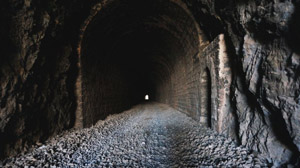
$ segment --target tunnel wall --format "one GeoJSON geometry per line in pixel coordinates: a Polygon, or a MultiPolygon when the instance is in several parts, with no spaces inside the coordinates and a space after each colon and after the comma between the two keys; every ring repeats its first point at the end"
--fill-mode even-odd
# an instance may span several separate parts
{"type": "Polygon", "coordinates": [[[197,47],[193,49],[189,48],[183,57],[179,57],[175,62],[172,73],[160,84],[157,91],[158,101],[160,101],[170,105],[178,110],[187,114],[206,126],[210,123],[210,127],[218,132],[233,138],[233,140],[237,138],[235,127],[235,123],[230,102],[230,88],[232,80],[232,74],[229,59],[227,52],[224,35],[220,35],[208,45],[203,48],[199,48],[199,52],[196,52],[198,48],[197,47]],[[207,81],[209,78],[210,82],[207,81]]]}
{"type": "Polygon", "coordinates": [[[78,74],[76,50],[78,41],[79,30],[82,23],[90,13],[91,2],[82,3],[78,1],[71,1],[58,2],[54,0],[44,1],[29,0],[23,1],[18,1],[8,0],[0,2],[0,14],[1,25],[0,40],[2,45],[0,49],[1,54],[0,61],[0,158],[13,155],[27,150],[37,143],[45,141],[50,137],[73,127],[75,118],[76,101],[76,97],[74,93],[75,86],[74,84],[78,74]]]}
{"type": "Polygon", "coordinates": [[[123,111],[130,108],[134,103],[132,100],[132,92],[130,88],[130,84],[124,77],[119,69],[111,64],[109,65],[100,65],[101,69],[94,66],[95,69],[83,70],[83,80],[82,84],[83,88],[82,96],[83,102],[83,127],[88,127],[100,120],[105,119],[108,115],[123,111]]]}
{"type": "Polygon", "coordinates": [[[197,56],[198,53],[197,46],[193,48],[192,45],[186,47],[186,49],[181,55],[174,57],[174,62],[172,69],[158,86],[155,94],[156,96],[156,100],[170,105],[178,110],[187,114],[191,116],[196,119],[197,119],[199,111],[199,101],[198,103],[199,98],[198,85],[199,80],[197,76],[200,72],[199,64],[194,64],[192,59],[197,59],[194,61],[198,61],[197,56]]]}
{"type": "Polygon", "coordinates": [[[141,101],[144,95],[140,95],[138,89],[133,81],[128,74],[129,73],[124,73],[124,69],[113,60],[105,60],[101,54],[97,53],[94,55],[89,55],[83,54],[81,63],[82,67],[82,80],[81,84],[82,88],[82,127],[88,127],[94,124],[100,120],[104,120],[108,116],[112,114],[119,113],[130,108],[131,107],[141,101]]]}
{"type": "MultiPolygon", "coordinates": [[[[163,76],[161,82],[157,84],[155,93],[154,93],[156,101],[159,101],[170,105],[176,109],[190,116],[196,120],[200,121],[200,99],[199,84],[200,80],[199,76],[205,66],[203,66],[199,60],[199,56],[201,55],[202,51],[208,44],[207,38],[203,32],[200,28],[193,15],[188,9],[186,5],[180,1],[172,1],[176,3],[185,11],[185,13],[189,19],[185,19],[185,24],[186,28],[182,29],[182,25],[176,25],[176,26],[182,35],[178,40],[180,45],[172,50],[175,52],[170,55],[171,61],[164,63],[169,67],[166,72],[163,76]]],[[[180,18],[179,16],[176,18],[180,18]]]]}

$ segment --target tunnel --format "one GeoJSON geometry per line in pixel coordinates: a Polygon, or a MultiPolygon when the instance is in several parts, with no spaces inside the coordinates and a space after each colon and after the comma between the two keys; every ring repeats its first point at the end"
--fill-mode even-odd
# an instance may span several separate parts
{"type": "Polygon", "coordinates": [[[232,0],[225,1],[209,0],[69,0],[60,1],[54,0],[1,0],[0,6],[0,167],[170,167],[300,167],[300,54],[297,45],[300,39],[299,32],[299,0],[254,1],[232,0]]]}
{"type": "Polygon", "coordinates": [[[189,88],[181,88],[192,77],[184,74],[193,72],[192,61],[192,57],[197,56],[201,47],[206,44],[203,41],[205,38],[191,14],[187,12],[186,6],[178,1],[150,1],[140,2],[134,1],[117,1],[108,4],[99,11],[88,24],[82,38],[80,45],[80,55],[82,91],[82,122],[84,126],[89,126],[110,114],[122,111],[143,101],[145,95],[149,94],[153,101],[161,101],[170,104],[177,104],[182,111],[188,113],[191,108],[197,109],[197,103],[185,102],[190,93],[189,88]],[[180,104],[187,104],[187,107],[180,106],[180,104]]]}

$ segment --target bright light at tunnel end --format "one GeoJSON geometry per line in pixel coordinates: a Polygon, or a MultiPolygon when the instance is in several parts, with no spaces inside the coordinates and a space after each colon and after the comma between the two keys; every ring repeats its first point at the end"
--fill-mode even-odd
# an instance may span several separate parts
{"type": "Polygon", "coordinates": [[[145,100],[149,100],[149,95],[145,95],[145,100]]]}

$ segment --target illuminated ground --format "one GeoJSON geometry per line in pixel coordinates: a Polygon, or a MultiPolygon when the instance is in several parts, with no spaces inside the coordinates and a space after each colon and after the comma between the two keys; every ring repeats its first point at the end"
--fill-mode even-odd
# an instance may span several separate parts
{"type": "Polygon", "coordinates": [[[195,121],[183,114],[165,105],[153,103],[137,106],[120,114],[111,116],[104,121],[100,121],[94,126],[87,129],[70,131],[50,140],[45,144],[40,146],[29,153],[12,158],[0,163],[0,167],[7,167],[12,166],[21,167],[25,166],[44,167],[56,166],[57,167],[159,167],[258,167],[267,166],[263,160],[257,158],[242,147],[237,147],[232,141],[225,138],[224,137],[202,127],[195,121]]]}

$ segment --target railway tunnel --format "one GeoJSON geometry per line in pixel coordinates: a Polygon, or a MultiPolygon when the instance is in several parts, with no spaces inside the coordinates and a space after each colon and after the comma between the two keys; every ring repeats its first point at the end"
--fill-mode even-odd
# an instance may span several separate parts
{"type": "Polygon", "coordinates": [[[197,87],[192,88],[187,84],[198,80],[201,67],[199,66],[194,68],[193,61],[198,61],[201,51],[207,43],[205,37],[193,17],[180,2],[147,2],[125,1],[123,2],[115,2],[100,10],[93,18],[87,27],[83,35],[80,45],[80,55],[82,92],[82,101],[83,125],[94,124],[94,122],[100,119],[104,119],[107,115],[117,111],[121,111],[129,107],[142,101],[145,95],[149,94],[154,101],[161,101],[170,104],[178,105],[183,112],[189,113],[194,110],[191,114],[196,118],[198,110],[190,108],[197,108],[196,103],[188,100],[194,98],[191,96],[199,96],[197,87]]]}
{"type": "MultiPolygon", "coordinates": [[[[59,2],[54,0],[42,1],[27,0],[18,2],[9,0],[1,2],[1,22],[5,24],[1,28],[1,37],[3,41],[1,61],[1,91],[0,152],[3,159],[2,166],[21,165],[20,159],[27,165],[43,166],[44,159],[34,157],[35,163],[21,157],[36,156],[34,149],[44,152],[41,146],[48,150],[62,141],[52,137],[69,137],[79,137],[71,131],[82,131],[85,137],[93,137],[98,146],[91,146],[80,154],[84,159],[72,164],[85,167],[102,166],[118,166],[149,167],[153,166],[164,167],[189,166],[200,167],[211,166],[215,167],[248,166],[295,166],[299,165],[299,60],[299,51],[295,44],[299,38],[297,18],[299,18],[299,1],[244,1],[217,2],[213,1],[150,0],[98,0],[86,2],[80,0],[59,2]],[[111,134],[106,135],[103,131],[107,129],[118,130],[117,135],[128,135],[132,136],[147,147],[135,146],[136,150],[144,149],[147,153],[140,156],[152,156],[148,161],[132,161],[132,155],[120,165],[112,161],[101,159],[112,146],[117,149],[128,150],[117,142],[107,143],[107,140],[118,139],[111,134]],[[241,151],[229,148],[219,148],[224,157],[217,155],[215,151],[199,155],[199,149],[206,152],[207,148],[188,139],[202,139],[195,134],[213,136],[202,140],[217,146],[227,141],[218,136],[229,138],[237,147],[242,146],[242,151],[246,151],[252,161],[246,163],[241,159],[233,165],[231,157],[247,157],[236,153],[227,155],[228,151],[241,151]],[[105,139],[86,134],[97,127],[100,134],[110,138],[105,139]],[[149,141],[145,142],[139,132],[140,128],[147,133],[149,141]],[[149,153],[148,144],[158,151],[163,147],[162,153],[149,153]],[[156,144],[152,136],[160,134],[164,135],[156,144]],[[99,154],[89,154],[90,149],[99,147],[99,154]],[[134,123],[144,123],[152,126],[147,127],[134,123]],[[136,117],[136,121],[129,118],[125,121],[131,115],[136,117]],[[185,152],[185,148],[198,153],[185,152]],[[147,94],[151,101],[144,101],[147,94]],[[212,157],[210,161],[205,161],[205,157],[212,157]],[[121,121],[113,124],[113,119],[121,121]],[[168,145],[160,147],[162,142],[168,145]],[[90,155],[93,159],[85,158],[90,155]]],[[[69,155],[75,156],[87,142],[82,142],[69,155]]],[[[50,160],[48,164],[65,167],[67,163],[50,160]]],[[[112,152],[111,158],[124,158],[112,152]]],[[[70,150],[76,147],[62,147],[70,150]]],[[[59,151],[52,155],[58,157],[59,151]]],[[[224,146],[230,146],[228,141],[224,146]]]]}

